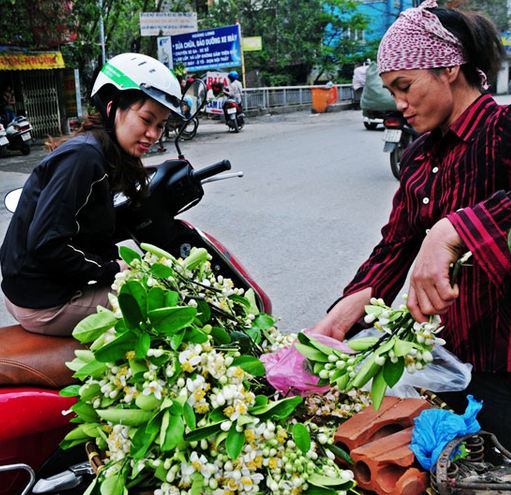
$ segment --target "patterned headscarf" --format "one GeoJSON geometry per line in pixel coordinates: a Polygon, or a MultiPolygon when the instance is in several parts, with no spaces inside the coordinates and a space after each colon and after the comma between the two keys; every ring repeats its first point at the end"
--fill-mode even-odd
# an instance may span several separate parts
{"type": "Polygon", "coordinates": [[[405,69],[428,69],[461,65],[467,62],[460,41],[442,25],[438,17],[426,9],[438,6],[436,0],[425,0],[419,7],[408,9],[402,13],[385,34],[379,46],[377,61],[379,73],[405,69]]]}

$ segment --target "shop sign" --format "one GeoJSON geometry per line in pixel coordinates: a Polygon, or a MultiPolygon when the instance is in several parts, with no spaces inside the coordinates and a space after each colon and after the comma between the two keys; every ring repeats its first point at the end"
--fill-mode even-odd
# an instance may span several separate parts
{"type": "Polygon", "coordinates": [[[141,36],[147,36],[174,35],[197,31],[198,25],[196,12],[150,12],[148,13],[140,13],[140,30],[141,36]]]}
{"type": "Polygon", "coordinates": [[[233,25],[201,31],[173,36],[171,37],[172,61],[174,66],[179,63],[183,64],[189,72],[228,67],[237,67],[242,65],[240,25],[233,25]]]}
{"type": "Polygon", "coordinates": [[[50,69],[61,69],[65,68],[64,60],[60,51],[52,51],[50,52],[41,52],[5,53],[0,53],[0,70],[27,70],[50,69]]]}

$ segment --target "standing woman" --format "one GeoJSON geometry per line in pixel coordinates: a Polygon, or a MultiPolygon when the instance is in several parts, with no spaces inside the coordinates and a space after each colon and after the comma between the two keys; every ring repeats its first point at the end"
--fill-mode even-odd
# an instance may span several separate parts
{"type": "Polygon", "coordinates": [[[5,295],[7,309],[24,328],[32,332],[55,335],[69,335],[79,321],[96,310],[97,305],[107,306],[109,289],[116,273],[126,266],[119,258],[114,238],[116,224],[113,200],[114,193],[123,192],[135,202],[145,194],[146,176],[141,158],[159,138],[171,111],[180,114],[181,89],[177,79],[162,63],[148,56],[128,53],[113,57],[103,68],[96,80],[92,91],[93,103],[97,109],[88,115],[76,136],[60,143],[33,171],[26,182],[19,202],[6,234],[0,253],[2,273],[2,289],[5,295]]]}
{"type": "Polygon", "coordinates": [[[504,445],[511,449],[511,279],[511,256],[506,242],[511,223],[511,107],[499,106],[487,92],[487,77],[493,80],[500,65],[502,47],[494,26],[482,16],[437,7],[435,0],[427,0],[417,8],[410,9],[401,14],[382,39],[378,54],[379,71],[386,86],[392,93],[398,109],[415,129],[424,134],[407,149],[403,157],[399,188],[394,198],[389,221],[382,231],[382,239],[345,289],[342,298],[331,307],[326,317],[316,324],[315,330],[341,339],[364,314],[364,306],[373,297],[380,297],[390,304],[405,282],[408,270],[415,261],[408,293],[408,307],[416,320],[425,321],[429,315],[440,314],[445,325],[443,333],[448,348],[461,359],[473,364],[473,380],[466,391],[448,396],[448,402],[458,410],[464,409],[468,392],[485,403],[478,417],[483,428],[495,432],[504,445]],[[457,284],[450,287],[449,266],[468,250],[472,252],[471,266],[462,268],[457,284]]]}

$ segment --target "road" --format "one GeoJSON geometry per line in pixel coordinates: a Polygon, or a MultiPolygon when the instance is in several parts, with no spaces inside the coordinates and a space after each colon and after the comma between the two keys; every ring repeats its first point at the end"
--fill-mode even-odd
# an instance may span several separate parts
{"type": "MultiPolygon", "coordinates": [[[[284,331],[297,331],[317,321],[351,278],[359,264],[364,260],[379,237],[379,229],[388,216],[392,197],[397,187],[397,182],[391,174],[388,155],[382,152],[382,132],[364,130],[360,112],[350,110],[335,113],[313,114],[306,112],[252,118],[240,134],[227,133],[224,125],[215,121],[201,122],[198,135],[194,140],[182,144],[182,151],[196,168],[227,158],[231,160],[233,170],[243,170],[245,177],[207,184],[205,196],[201,204],[182,216],[217,237],[238,257],[259,284],[266,290],[273,302],[273,314],[280,318],[279,327],[284,331]]],[[[12,157],[0,160],[0,196],[23,183],[28,173],[45,152],[36,149],[29,157],[12,157]]],[[[10,216],[2,206],[0,210],[0,238],[3,238],[10,216]]],[[[148,164],[157,163],[176,153],[150,154],[145,160],[148,164]]],[[[13,322],[1,304],[0,324],[13,322]]]]}

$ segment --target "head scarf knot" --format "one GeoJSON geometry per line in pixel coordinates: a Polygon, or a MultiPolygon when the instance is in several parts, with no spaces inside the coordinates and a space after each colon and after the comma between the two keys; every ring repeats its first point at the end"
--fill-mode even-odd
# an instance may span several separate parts
{"type": "Polygon", "coordinates": [[[386,72],[404,69],[428,69],[461,65],[467,62],[460,41],[442,25],[438,17],[426,9],[438,6],[436,0],[426,0],[418,7],[405,10],[391,26],[385,34],[379,46],[377,63],[380,74],[386,72]]]}

